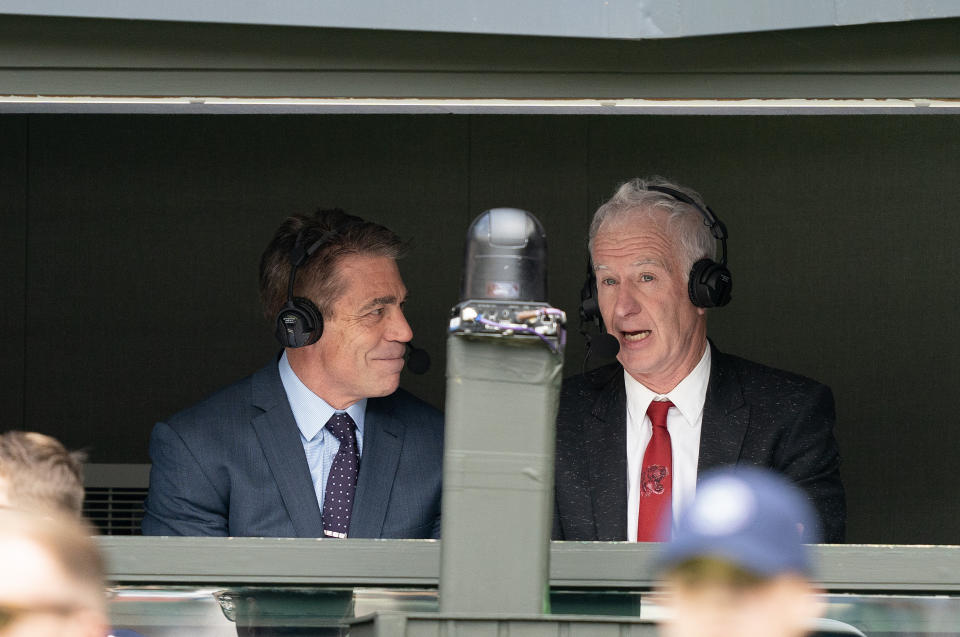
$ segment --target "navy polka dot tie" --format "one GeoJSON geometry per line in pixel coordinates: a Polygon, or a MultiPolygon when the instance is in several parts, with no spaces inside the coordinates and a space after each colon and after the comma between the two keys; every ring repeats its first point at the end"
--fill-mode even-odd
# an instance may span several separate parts
{"type": "Polygon", "coordinates": [[[329,432],[341,442],[332,464],[326,485],[322,515],[324,536],[346,538],[348,532],[357,480],[359,465],[359,458],[354,421],[346,412],[336,412],[325,425],[329,432]]]}

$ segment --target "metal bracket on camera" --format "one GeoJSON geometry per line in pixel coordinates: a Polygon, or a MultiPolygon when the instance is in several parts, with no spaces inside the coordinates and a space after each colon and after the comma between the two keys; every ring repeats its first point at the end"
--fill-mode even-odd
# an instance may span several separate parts
{"type": "Polygon", "coordinates": [[[451,309],[449,332],[457,335],[485,337],[529,339],[537,338],[548,346],[552,352],[557,353],[565,347],[566,335],[566,315],[564,311],[552,307],[545,303],[527,302],[513,302],[482,300],[467,300],[451,309]]]}

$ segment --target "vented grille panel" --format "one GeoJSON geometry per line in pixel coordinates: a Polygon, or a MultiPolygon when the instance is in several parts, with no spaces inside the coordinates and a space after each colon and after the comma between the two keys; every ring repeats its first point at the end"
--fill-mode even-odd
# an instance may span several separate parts
{"type": "Polygon", "coordinates": [[[148,488],[96,487],[87,487],[83,510],[85,515],[99,530],[102,535],[141,535],[141,522],[144,512],[144,500],[147,494],[148,488]]]}

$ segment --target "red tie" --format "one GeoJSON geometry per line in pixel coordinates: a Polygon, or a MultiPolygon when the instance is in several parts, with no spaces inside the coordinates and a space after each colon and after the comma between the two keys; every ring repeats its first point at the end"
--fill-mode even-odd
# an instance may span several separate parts
{"type": "Polygon", "coordinates": [[[673,403],[669,401],[651,401],[647,413],[652,423],[652,435],[644,454],[639,489],[640,493],[637,542],[657,541],[662,519],[671,519],[672,483],[673,475],[671,441],[667,426],[667,414],[673,403]]]}

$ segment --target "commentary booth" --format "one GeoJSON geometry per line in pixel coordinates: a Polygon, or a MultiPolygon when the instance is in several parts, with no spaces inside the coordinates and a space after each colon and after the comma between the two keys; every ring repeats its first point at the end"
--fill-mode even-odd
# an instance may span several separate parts
{"type": "MultiPolygon", "coordinates": [[[[257,262],[273,230],[287,214],[335,206],[385,224],[413,242],[401,270],[412,296],[406,310],[418,344],[434,358],[428,374],[402,377],[402,386],[443,409],[447,314],[457,300],[466,228],[480,212],[500,205],[530,210],[544,225],[549,243],[549,300],[571,319],[564,373],[579,374],[585,350],[575,326],[590,216],[620,182],[635,175],[661,174],[697,189],[727,224],[735,300],[709,315],[709,334],[720,349],[821,380],[834,390],[848,506],[847,544],[815,547],[828,618],[872,635],[946,635],[960,632],[960,522],[956,460],[960,442],[952,390],[960,381],[960,338],[955,337],[952,272],[959,270],[960,122],[960,10],[945,2],[883,2],[765,3],[763,11],[732,1],[490,3],[485,7],[293,2],[280,9],[222,2],[154,8],[88,0],[66,10],[54,2],[0,0],[0,259],[4,302],[0,308],[0,399],[9,409],[1,428],[40,430],[89,453],[86,514],[100,526],[114,588],[113,621],[147,635],[223,635],[281,626],[307,634],[349,634],[349,621],[373,611],[432,613],[438,611],[439,541],[138,538],[149,468],[147,444],[152,424],[262,366],[278,349],[257,305],[257,262]]],[[[549,550],[550,613],[638,619],[649,635],[657,615],[651,544],[553,543],[549,550]]],[[[592,634],[623,629],[612,620],[592,634]]]]}

